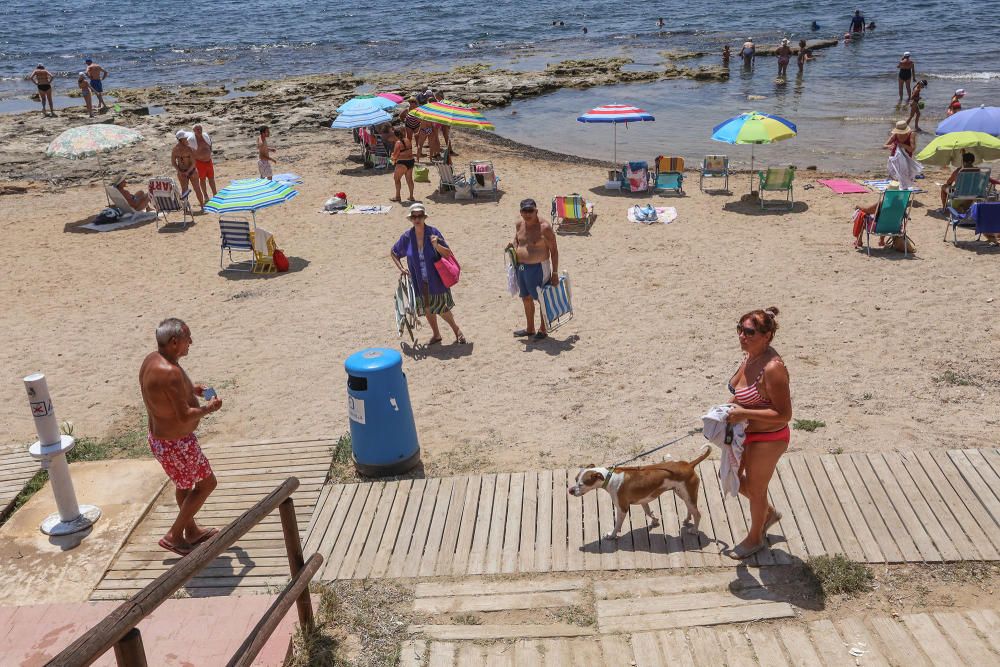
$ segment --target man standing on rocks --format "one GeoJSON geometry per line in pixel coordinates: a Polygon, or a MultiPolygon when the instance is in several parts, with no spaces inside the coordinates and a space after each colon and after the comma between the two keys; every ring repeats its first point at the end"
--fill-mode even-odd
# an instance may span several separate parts
{"type": "Polygon", "coordinates": [[[193,127],[195,144],[194,151],[195,165],[203,194],[208,198],[208,186],[210,186],[214,197],[217,193],[217,189],[215,181],[214,166],[212,158],[212,141],[209,135],[203,132],[202,125],[198,124],[193,127]]]}
{"type": "Polygon", "coordinates": [[[200,384],[193,384],[179,363],[179,359],[187,354],[193,342],[190,330],[184,322],[176,318],[167,318],[159,324],[155,333],[158,350],[147,355],[140,368],[139,376],[141,391],[148,415],[148,443],[153,454],[176,487],[175,496],[179,511],[176,519],[159,542],[159,547],[183,556],[217,533],[217,529],[198,527],[194,517],[217,485],[211,466],[202,451],[194,432],[203,417],[220,409],[222,403],[212,389],[200,384]],[[210,399],[204,406],[200,405],[198,397],[210,399]]]}
{"type": "Polygon", "coordinates": [[[99,104],[98,112],[102,112],[108,110],[108,106],[105,102],[103,96],[103,80],[108,76],[108,72],[104,68],[97,64],[91,59],[85,59],[86,68],[85,71],[90,81],[90,87],[97,96],[99,104]]]}
{"type": "Polygon", "coordinates": [[[195,164],[194,152],[187,142],[187,132],[179,129],[176,134],[177,143],[172,150],[171,161],[176,171],[182,194],[188,191],[189,185],[194,191],[200,206],[203,208],[205,204],[205,198],[197,176],[195,164]]]}

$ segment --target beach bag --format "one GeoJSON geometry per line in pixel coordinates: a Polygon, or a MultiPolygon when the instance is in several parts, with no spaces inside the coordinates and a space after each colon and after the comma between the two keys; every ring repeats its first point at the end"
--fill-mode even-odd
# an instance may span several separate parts
{"type": "Polygon", "coordinates": [[[289,269],[289,261],[281,249],[275,249],[273,256],[273,262],[278,272],[287,272],[289,269]]]}
{"type": "Polygon", "coordinates": [[[123,215],[120,209],[116,207],[106,207],[94,218],[94,224],[108,224],[118,222],[123,216],[123,215]]]}
{"type": "Polygon", "coordinates": [[[429,169],[425,166],[415,166],[413,172],[413,178],[414,182],[430,183],[429,173],[429,169]]]}
{"type": "Polygon", "coordinates": [[[440,257],[434,264],[440,278],[445,287],[450,288],[458,283],[461,269],[457,260],[453,255],[449,257],[440,257]]]}
{"type": "Polygon", "coordinates": [[[915,253],[916,247],[908,237],[897,236],[892,239],[891,247],[898,252],[904,252],[904,242],[905,244],[905,253],[915,253]]]}

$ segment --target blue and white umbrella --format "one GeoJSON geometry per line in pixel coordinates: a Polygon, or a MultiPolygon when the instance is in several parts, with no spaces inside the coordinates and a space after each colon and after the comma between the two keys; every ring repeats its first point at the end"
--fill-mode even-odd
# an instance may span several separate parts
{"type": "Polygon", "coordinates": [[[394,109],[399,104],[387,98],[371,95],[353,97],[335,110],[340,114],[359,108],[365,109],[368,106],[374,106],[383,110],[394,109]]]}
{"type": "Polygon", "coordinates": [[[610,123],[614,125],[614,163],[617,167],[617,124],[634,122],[655,121],[654,116],[639,108],[628,105],[604,105],[587,111],[576,119],[580,122],[589,123],[610,123]]]}
{"type": "Polygon", "coordinates": [[[339,114],[330,126],[334,129],[352,129],[371,126],[392,121],[391,115],[374,104],[365,104],[363,105],[357,105],[339,114]]]}
{"type": "Polygon", "coordinates": [[[297,196],[298,191],[285,182],[257,178],[233,180],[229,185],[221,190],[205,204],[204,211],[220,214],[236,212],[251,211],[256,226],[255,214],[257,210],[283,203],[297,196]]]}
{"type": "Polygon", "coordinates": [[[942,135],[954,132],[967,131],[981,132],[995,136],[1000,136],[1000,107],[988,107],[984,105],[977,108],[963,110],[945,119],[938,124],[935,134],[942,135]]]}

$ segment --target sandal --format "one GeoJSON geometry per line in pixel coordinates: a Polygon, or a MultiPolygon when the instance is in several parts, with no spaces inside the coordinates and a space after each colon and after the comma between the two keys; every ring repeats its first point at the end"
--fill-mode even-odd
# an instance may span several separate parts
{"type": "Polygon", "coordinates": [[[459,344],[464,345],[468,343],[467,339],[464,336],[464,334],[460,333],[456,336],[456,344],[459,344]]]}
{"type": "Polygon", "coordinates": [[[172,543],[166,540],[166,538],[161,538],[158,543],[159,546],[164,549],[172,552],[182,557],[188,555],[192,550],[190,547],[186,548],[172,543]]]}
{"type": "Polygon", "coordinates": [[[735,560],[744,560],[752,556],[763,549],[768,545],[763,540],[760,544],[749,547],[743,547],[742,545],[738,545],[726,552],[726,555],[735,560]]]}
{"type": "Polygon", "coordinates": [[[428,345],[432,345],[437,344],[442,342],[442,338],[440,337],[433,337],[435,338],[431,338],[428,342],[428,345]]]}
{"type": "Polygon", "coordinates": [[[548,334],[545,332],[539,332],[535,334],[534,335],[534,339],[537,340],[542,340],[547,338],[548,334]]]}
{"type": "Polygon", "coordinates": [[[513,332],[513,337],[525,337],[534,336],[536,332],[529,331],[526,329],[521,329],[513,332]]]}
{"type": "Polygon", "coordinates": [[[775,509],[769,516],[765,522],[763,526],[763,534],[766,536],[768,529],[778,523],[782,518],[782,514],[775,509]]]}
{"type": "Polygon", "coordinates": [[[215,536],[219,531],[219,530],[215,528],[211,528],[206,530],[204,534],[196,540],[190,543],[193,546],[197,546],[211,538],[215,536]]]}

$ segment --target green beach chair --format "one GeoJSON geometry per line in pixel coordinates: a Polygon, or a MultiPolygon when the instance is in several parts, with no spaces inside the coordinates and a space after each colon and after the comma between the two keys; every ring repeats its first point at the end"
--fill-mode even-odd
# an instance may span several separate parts
{"type": "Polygon", "coordinates": [[[948,206],[959,210],[966,209],[978,201],[985,201],[989,192],[991,169],[987,168],[963,170],[959,172],[949,195],[948,206]]]}
{"type": "Polygon", "coordinates": [[[906,234],[906,224],[909,218],[911,191],[907,190],[886,190],[883,194],[876,213],[875,222],[866,228],[866,242],[868,255],[871,255],[871,236],[901,237],[904,239],[904,256],[906,256],[909,243],[906,234]]]}
{"type": "Polygon", "coordinates": [[[765,208],[764,191],[786,192],[786,201],[790,210],[794,207],[793,188],[792,182],[794,178],[795,170],[793,167],[782,168],[768,167],[766,171],[759,172],[759,196],[761,208],[765,208]]]}

